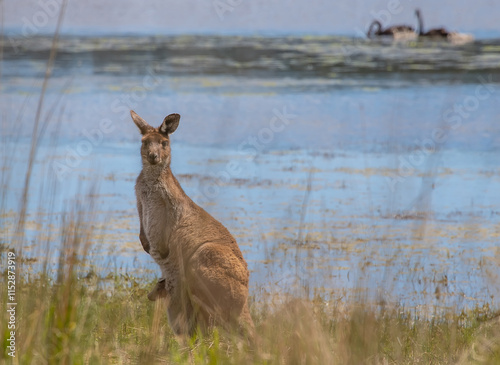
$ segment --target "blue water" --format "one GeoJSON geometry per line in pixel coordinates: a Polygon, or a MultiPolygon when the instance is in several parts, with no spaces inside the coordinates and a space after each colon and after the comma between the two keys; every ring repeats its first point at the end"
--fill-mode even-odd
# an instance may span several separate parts
{"type": "MultiPolygon", "coordinates": [[[[361,287],[371,299],[397,301],[409,306],[432,305],[465,307],[486,302],[497,303],[497,245],[500,235],[500,199],[498,157],[500,142],[500,126],[497,122],[500,84],[500,41],[493,39],[459,45],[437,42],[386,43],[341,37],[172,37],[63,38],[42,108],[40,145],[30,187],[27,253],[36,257],[46,246],[36,239],[46,233],[55,250],[61,214],[77,202],[94,201],[92,263],[103,270],[121,270],[151,278],[158,274],[154,262],[140,249],[133,186],[140,169],[139,134],[127,111],[134,109],[154,126],[171,112],[181,113],[181,125],[173,136],[173,170],[189,196],[225,224],[238,240],[250,267],[252,292],[309,290],[329,297],[355,297],[361,287]]],[[[2,201],[2,240],[8,244],[22,192],[27,158],[50,42],[48,38],[24,39],[20,50],[5,48],[0,89],[2,158],[2,183],[7,192],[2,201]]]]}

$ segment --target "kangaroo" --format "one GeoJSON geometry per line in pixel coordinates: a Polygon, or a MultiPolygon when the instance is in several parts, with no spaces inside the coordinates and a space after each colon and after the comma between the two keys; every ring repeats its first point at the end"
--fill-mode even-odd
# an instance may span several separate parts
{"type": "Polygon", "coordinates": [[[158,128],[154,128],[132,110],[131,117],[142,135],[142,170],[137,179],[135,188],[140,226],[139,239],[144,249],[160,267],[162,275],[155,287],[147,297],[153,301],[159,298],[166,300],[168,321],[176,335],[192,335],[198,328],[204,332],[213,325],[219,325],[228,330],[237,330],[242,334],[253,337],[254,325],[247,305],[249,276],[248,268],[235,239],[223,225],[188,197],[173,174],[170,167],[171,159],[170,135],[177,129],[180,119],[180,114],[169,114],[158,128]]]}

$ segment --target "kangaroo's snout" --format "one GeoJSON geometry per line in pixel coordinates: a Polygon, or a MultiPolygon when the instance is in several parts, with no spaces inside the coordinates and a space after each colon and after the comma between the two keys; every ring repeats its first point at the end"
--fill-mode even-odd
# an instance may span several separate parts
{"type": "Polygon", "coordinates": [[[154,152],[148,154],[148,162],[153,165],[154,165],[160,162],[158,154],[154,152]]]}

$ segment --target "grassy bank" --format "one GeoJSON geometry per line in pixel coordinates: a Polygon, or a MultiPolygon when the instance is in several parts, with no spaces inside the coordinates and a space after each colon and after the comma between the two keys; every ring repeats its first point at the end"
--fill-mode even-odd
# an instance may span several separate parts
{"type": "MultiPolygon", "coordinates": [[[[125,275],[112,275],[102,278],[85,269],[84,244],[66,241],[70,246],[59,258],[56,276],[45,273],[23,274],[18,272],[16,287],[16,358],[10,358],[4,350],[1,355],[2,363],[35,364],[148,364],[154,363],[237,364],[411,364],[500,363],[500,324],[495,312],[487,306],[466,312],[457,313],[453,311],[422,317],[414,311],[403,308],[374,306],[359,302],[346,303],[342,300],[327,302],[321,299],[282,298],[274,303],[253,298],[250,306],[257,328],[258,338],[254,346],[249,346],[233,336],[216,331],[206,338],[195,338],[185,341],[176,339],[170,330],[166,318],[164,304],[160,302],[148,302],[146,295],[153,282],[141,282],[125,275]]],[[[3,350],[8,347],[8,316],[3,312],[1,318],[3,350]]],[[[1,295],[2,309],[8,306],[5,271],[2,275],[1,295]]],[[[17,262],[26,273],[29,263],[17,262]]],[[[6,260],[7,249],[2,254],[2,263],[6,260]]]]}

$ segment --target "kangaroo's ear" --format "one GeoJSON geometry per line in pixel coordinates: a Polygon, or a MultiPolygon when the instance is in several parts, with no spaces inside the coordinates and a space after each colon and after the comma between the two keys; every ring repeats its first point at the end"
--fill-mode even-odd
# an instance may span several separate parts
{"type": "Polygon", "coordinates": [[[142,118],[136,113],[132,110],[131,109],[130,113],[133,120],[139,129],[142,135],[143,135],[152,130],[153,130],[153,127],[152,127],[142,118]]]}
{"type": "Polygon", "coordinates": [[[159,128],[159,132],[168,135],[174,133],[177,128],[179,124],[180,119],[180,115],[175,113],[167,116],[159,128]]]}

